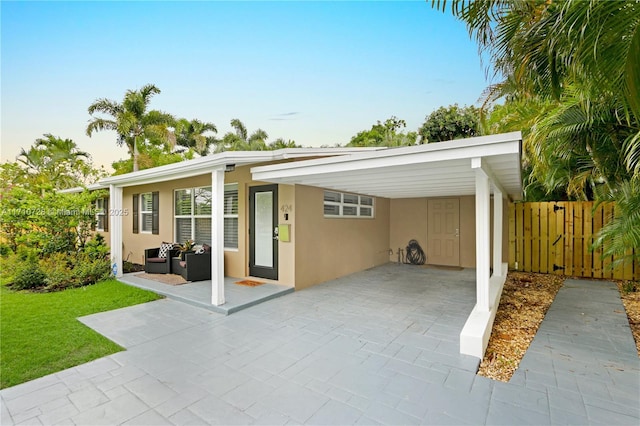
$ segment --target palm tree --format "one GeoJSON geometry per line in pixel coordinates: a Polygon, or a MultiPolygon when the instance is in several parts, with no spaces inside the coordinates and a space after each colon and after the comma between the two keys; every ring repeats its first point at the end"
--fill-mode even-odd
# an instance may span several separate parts
{"type": "Polygon", "coordinates": [[[175,137],[169,128],[175,120],[171,115],[156,110],[146,111],[152,96],[160,93],[160,89],[150,83],[137,90],[127,90],[122,103],[103,98],[98,99],[88,107],[88,111],[92,118],[87,128],[86,132],[89,137],[96,131],[107,130],[114,130],[118,133],[117,145],[126,145],[129,153],[133,160],[133,171],[139,171],[139,147],[150,142],[171,145],[175,144],[175,137]],[[110,117],[109,118],[97,117],[92,117],[97,111],[110,117]]]}
{"type": "Polygon", "coordinates": [[[32,184],[39,189],[44,190],[44,186],[49,185],[57,189],[65,189],[83,184],[93,170],[88,162],[91,156],[86,152],[79,150],[75,142],[70,139],[63,139],[46,133],[43,138],[38,138],[29,150],[22,149],[17,158],[18,162],[25,166],[32,184]]]}
{"type": "Polygon", "coordinates": [[[288,148],[300,148],[301,146],[296,144],[295,140],[290,140],[286,141],[282,138],[278,138],[273,142],[268,145],[268,149],[273,150],[288,148]]]}
{"type": "Polygon", "coordinates": [[[232,119],[230,123],[235,131],[226,133],[216,148],[216,152],[227,151],[260,151],[269,149],[266,143],[268,136],[264,130],[258,129],[248,136],[248,132],[244,124],[238,119],[232,119]]]}
{"type": "Polygon", "coordinates": [[[216,138],[211,135],[205,135],[206,132],[217,134],[217,128],[213,123],[207,122],[201,122],[200,120],[194,119],[190,121],[184,118],[177,121],[175,125],[176,145],[194,149],[199,155],[204,156],[208,154],[210,146],[216,143],[216,138]]]}
{"type": "MultiPolygon", "coordinates": [[[[613,198],[622,206],[636,205],[640,176],[640,4],[634,1],[569,0],[561,2],[501,0],[475,1],[433,1],[435,7],[444,10],[450,5],[453,14],[465,21],[472,37],[476,39],[482,52],[489,56],[496,76],[505,79],[493,85],[485,92],[485,107],[501,97],[510,102],[544,104],[545,108],[535,114],[528,132],[524,137],[524,146],[534,174],[549,190],[565,181],[567,191],[580,198],[599,197],[613,198]]],[[[640,216],[633,215],[615,222],[602,235],[623,234],[630,223],[640,230],[640,216]]],[[[640,254],[640,236],[628,233],[627,248],[635,247],[640,254]]]]}

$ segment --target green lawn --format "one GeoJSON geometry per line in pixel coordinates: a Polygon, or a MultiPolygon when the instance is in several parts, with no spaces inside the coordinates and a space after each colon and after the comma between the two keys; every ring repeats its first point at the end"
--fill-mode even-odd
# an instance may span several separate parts
{"type": "Polygon", "coordinates": [[[87,315],[151,301],[160,298],[156,294],[120,283],[115,278],[94,285],[52,293],[38,293],[14,292],[1,285],[0,292],[0,389],[18,384],[117,352],[123,348],[82,324],[76,318],[87,315]]]}

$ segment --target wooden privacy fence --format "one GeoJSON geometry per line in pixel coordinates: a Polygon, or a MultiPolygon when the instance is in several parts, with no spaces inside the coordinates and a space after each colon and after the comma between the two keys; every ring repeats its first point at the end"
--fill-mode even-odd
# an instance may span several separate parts
{"type": "Polygon", "coordinates": [[[615,259],[611,256],[603,256],[602,248],[591,250],[591,246],[600,229],[613,218],[615,213],[615,203],[601,203],[594,211],[594,202],[529,202],[510,204],[509,219],[509,267],[515,270],[581,277],[636,280],[640,279],[640,263],[625,258],[623,263],[611,267],[615,259]]]}

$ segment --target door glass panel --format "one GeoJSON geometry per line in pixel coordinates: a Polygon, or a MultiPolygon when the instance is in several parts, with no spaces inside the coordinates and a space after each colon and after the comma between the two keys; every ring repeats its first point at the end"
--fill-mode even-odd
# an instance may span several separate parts
{"type": "Polygon", "coordinates": [[[260,266],[273,267],[273,196],[272,192],[256,192],[255,197],[255,265],[260,266]]]}

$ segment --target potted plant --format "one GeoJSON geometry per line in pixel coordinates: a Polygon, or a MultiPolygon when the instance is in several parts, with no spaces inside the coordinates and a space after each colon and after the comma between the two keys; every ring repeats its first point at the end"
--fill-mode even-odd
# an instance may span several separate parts
{"type": "Polygon", "coordinates": [[[189,239],[179,246],[181,260],[185,260],[185,254],[194,252],[193,247],[195,243],[195,241],[191,239],[189,239]]]}

